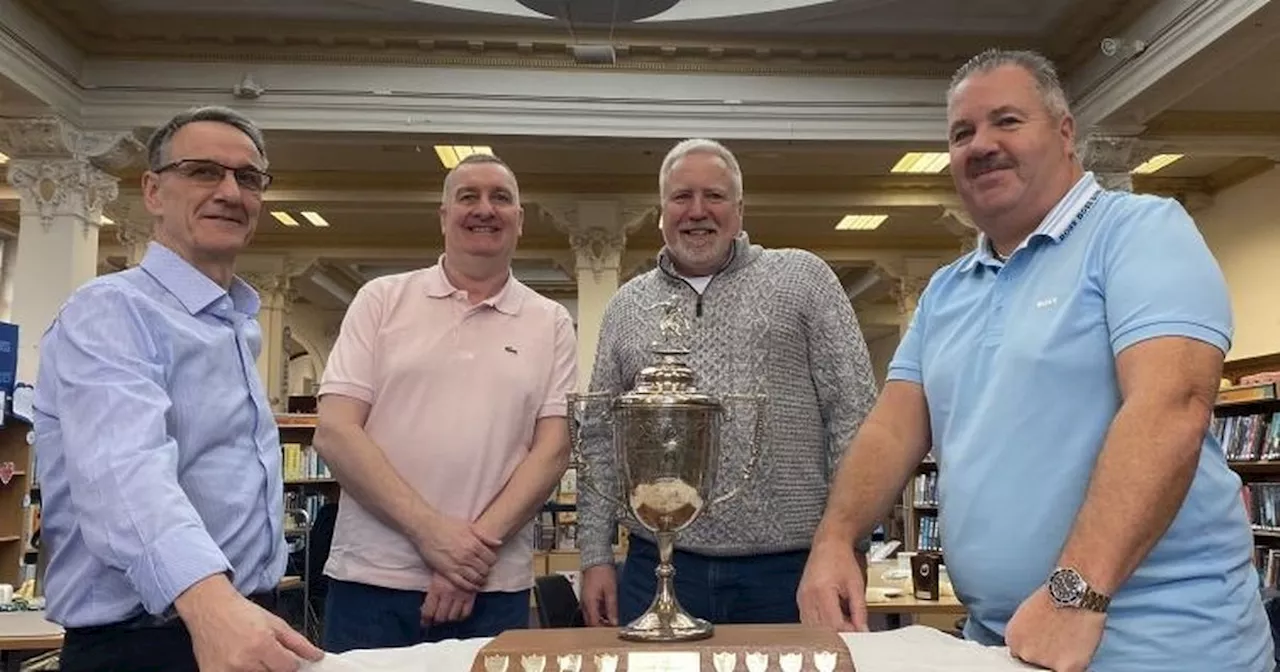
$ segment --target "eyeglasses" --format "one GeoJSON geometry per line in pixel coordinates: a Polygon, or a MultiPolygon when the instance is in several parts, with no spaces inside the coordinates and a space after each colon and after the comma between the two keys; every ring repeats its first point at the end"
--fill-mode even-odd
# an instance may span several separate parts
{"type": "Polygon", "coordinates": [[[163,166],[153,171],[157,174],[172,170],[181,176],[194,182],[207,186],[217,185],[223,180],[227,171],[231,171],[238,186],[242,189],[257,193],[264,192],[271,183],[273,178],[270,174],[251,167],[234,168],[211,160],[201,159],[183,159],[163,166]]]}

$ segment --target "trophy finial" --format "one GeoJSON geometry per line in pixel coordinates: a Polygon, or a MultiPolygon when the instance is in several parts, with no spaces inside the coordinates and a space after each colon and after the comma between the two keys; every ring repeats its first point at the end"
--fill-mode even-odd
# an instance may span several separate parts
{"type": "Polygon", "coordinates": [[[659,338],[654,344],[654,351],[660,353],[683,353],[687,352],[689,334],[691,327],[687,316],[681,308],[678,298],[674,295],[653,307],[662,309],[662,316],[659,322],[659,338]]]}

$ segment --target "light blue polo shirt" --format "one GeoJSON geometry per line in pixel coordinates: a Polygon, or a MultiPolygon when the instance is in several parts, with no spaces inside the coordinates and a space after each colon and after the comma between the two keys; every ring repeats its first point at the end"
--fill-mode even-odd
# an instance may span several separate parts
{"type": "MultiPolygon", "coordinates": [[[[1083,500],[1095,462],[1121,401],[1114,361],[1116,354],[1139,341],[1162,336],[1188,336],[1228,350],[1233,328],[1225,279],[1190,217],[1175,200],[1100,189],[1092,174],[1085,174],[1024,244],[1001,265],[982,238],[975,250],[937,272],[925,288],[910,326],[891,363],[888,378],[923,384],[939,466],[940,522],[945,560],[955,588],[971,614],[966,636],[986,644],[1001,644],[1006,624],[1022,601],[1043,584],[1055,566],[1083,500]]],[[[1169,530],[1112,600],[1104,636],[1090,670],[1135,672],[1181,670],[1272,671],[1273,649],[1251,559],[1253,542],[1240,493],[1241,481],[1227,467],[1220,445],[1206,431],[1194,483],[1169,530]]]]}

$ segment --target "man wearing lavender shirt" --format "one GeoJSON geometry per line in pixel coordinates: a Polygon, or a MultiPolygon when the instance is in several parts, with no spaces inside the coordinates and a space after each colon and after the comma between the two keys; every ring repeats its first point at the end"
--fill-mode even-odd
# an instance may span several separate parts
{"type": "Polygon", "coordinates": [[[66,628],[60,668],[68,672],[101,671],[298,670],[300,657],[317,661],[323,654],[268,610],[285,566],[281,456],[276,425],[255,365],[263,337],[256,319],[260,299],[251,287],[234,275],[235,258],[250,243],[269,181],[262,135],[248,119],[225,108],[201,108],[178,115],[152,135],[142,186],[145,205],[156,221],[155,237],[139,267],[98,278],[74,292],[44,336],[34,400],[36,447],[42,493],[42,544],[50,557],[45,584],[48,618],[66,628]]]}

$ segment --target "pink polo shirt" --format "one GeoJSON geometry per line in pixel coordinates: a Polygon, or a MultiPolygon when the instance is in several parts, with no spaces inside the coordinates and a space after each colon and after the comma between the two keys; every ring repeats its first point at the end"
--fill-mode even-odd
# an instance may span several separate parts
{"type": "MultiPolygon", "coordinates": [[[[576,338],[571,317],[563,306],[538,294],[512,277],[497,295],[472,307],[464,292],[453,287],[438,264],[426,269],[378,278],[363,286],[349,308],[322,378],[319,395],[338,394],[365,401],[372,406],[364,428],[401,476],[432,506],[443,513],[471,520],[478,518],[530,451],[536,419],[566,414],[566,397],[576,384],[576,338]]],[[[405,590],[425,590],[432,573],[409,540],[381,522],[344,491],[341,498],[326,574],[337,579],[405,590]]],[[[484,591],[516,591],[532,587],[532,521],[503,544],[484,591]]]]}

